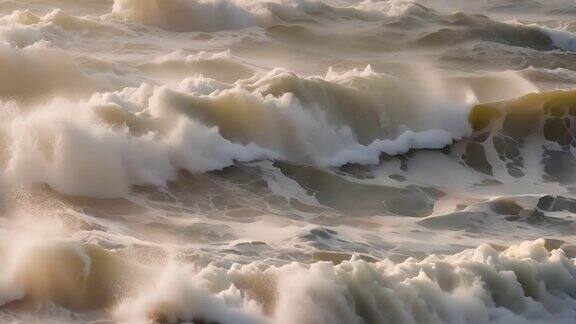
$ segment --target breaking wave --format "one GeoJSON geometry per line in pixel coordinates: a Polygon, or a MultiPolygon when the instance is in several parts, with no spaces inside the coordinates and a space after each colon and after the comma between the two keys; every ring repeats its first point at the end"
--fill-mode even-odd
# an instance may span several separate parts
{"type": "Polygon", "coordinates": [[[2,274],[0,302],[6,307],[36,307],[49,304],[84,312],[111,306],[116,320],[133,323],[156,322],[273,323],[542,323],[553,321],[566,324],[576,319],[576,264],[560,249],[548,251],[544,240],[520,243],[500,252],[487,244],[447,257],[431,256],[421,261],[412,258],[398,264],[388,260],[372,263],[353,258],[336,266],[328,261],[307,265],[297,263],[262,269],[255,264],[234,266],[229,269],[210,266],[201,269],[187,268],[174,263],[166,268],[143,267],[132,263],[94,245],[55,240],[40,242],[31,241],[20,245],[17,253],[2,274]]]}
{"type": "Polygon", "coordinates": [[[142,85],[138,88],[127,88],[119,92],[97,94],[87,101],[58,100],[41,106],[26,114],[16,114],[5,121],[4,141],[10,152],[6,158],[5,174],[10,183],[46,183],[61,193],[102,197],[120,196],[128,192],[131,185],[150,185],[161,186],[177,177],[179,169],[195,173],[221,169],[235,163],[264,159],[280,160],[320,166],[338,166],[350,163],[378,164],[381,154],[401,154],[413,149],[438,149],[469,133],[466,104],[457,105],[437,96],[423,84],[403,82],[395,78],[373,73],[369,67],[364,71],[353,71],[341,74],[330,71],[326,77],[303,78],[281,69],[230,84],[200,76],[185,79],[174,89],[163,86],[142,85]],[[417,86],[418,97],[412,96],[417,86]]]}

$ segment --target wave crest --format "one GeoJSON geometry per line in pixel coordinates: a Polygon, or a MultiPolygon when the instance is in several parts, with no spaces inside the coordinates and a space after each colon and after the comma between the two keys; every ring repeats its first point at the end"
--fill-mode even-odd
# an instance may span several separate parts
{"type": "Polygon", "coordinates": [[[115,0],[113,7],[113,14],[132,21],[153,25],[169,30],[176,31],[203,31],[210,32],[222,30],[243,28],[255,25],[255,18],[251,15],[249,11],[238,5],[233,0],[204,0],[200,1],[180,0],[115,0]]]}
{"type": "Polygon", "coordinates": [[[431,256],[421,261],[410,258],[401,264],[386,260],[376,263],[355,259],[336,265],[326,261],[309,265],[295,263],[261,270],[254,264],[225,269],[212,266],[196,270],[171,264],[165,270],[135,266],[112,253],[92,245],[58,241],[28,245],[12,263],[11,272],[3,273],[2,287],[14,294],[2,294],[4,304],[19,300],[29,303],[53,303],[74,310],[116,305],[114,315],[119,320],[135,322],[160,321],[214,321],[220,323],[387,323],[541,323],[552,321],[567,323],[576,317],[576,265],[561,249],[548,251],[544,239],[512,246],[500,253],[487,244],[446,257],[431,256]],[[124,294],[116,294],[114,288],[118,282],[124,285],[124,294]],[[78,281],[90,289],[76,289],[78,281]]]}

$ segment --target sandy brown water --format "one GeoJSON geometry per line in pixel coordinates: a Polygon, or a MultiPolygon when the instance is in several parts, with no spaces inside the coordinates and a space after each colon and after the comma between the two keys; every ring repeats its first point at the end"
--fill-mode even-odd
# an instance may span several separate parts
{"type": "Polygon", "coordinates": [[[430,0],[336,1],[288,0],[0,0],[0,323],[316,323],[573,323],[576,319],[576,225],[573,219],[576,209],[576,3],[566,0],[430,0]]]}

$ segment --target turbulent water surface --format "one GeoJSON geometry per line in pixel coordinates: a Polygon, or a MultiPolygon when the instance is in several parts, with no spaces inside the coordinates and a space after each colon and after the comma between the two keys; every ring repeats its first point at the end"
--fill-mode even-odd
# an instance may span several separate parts
{"type": "Polygon", "coordinates": [[[571,0],[0,0],[0,323],[270,323],[279,324],[576,323],[576,43],[576,2],[571,0]]]}

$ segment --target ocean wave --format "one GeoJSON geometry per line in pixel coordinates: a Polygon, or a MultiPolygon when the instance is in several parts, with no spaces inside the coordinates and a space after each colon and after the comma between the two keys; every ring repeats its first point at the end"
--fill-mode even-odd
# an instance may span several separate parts
{"type": "Polygon", "coordinates": [[[566,31],[566,30],[546,28],[542,27],[544,31],[548,34],[555,46],[563,50],[568,51],[576,52],[576,34],[566,31]]]}
{"type": "Polygon", "coordinates": [[[536,29],[540,31],[546,35],[551,41],[553,45],[557,48],[561,50],[568,51],[576,51],[576,34],[570,32],[566,30],[559,28],[556,29],[543,26],[536,24],[523,24],[517,21],[513,21],[506,24],[517,26],[521,28],[536,29]]]}
{"type": "Polygon", "coordinates": [[[542,80],[552,82],[557,82],[559,81],[571,84],[576,84],[576,71],[571,70],[563,68],[547,69],[543,68],[530,67],[522,71],[522,74],[527,76],[528,78],[542,80]]]}
{"type": "Polygon", "coordinates": [[[50,100],[53,96],[66,95],[76,99],[84,95],[88,95],[98,89],[98,82],[92,79],[81,71],[71,57],[65,51],[51,47],[49,43],[41,41],[22,48],[14,47],[5,43],[0,45],[0,60],[4,63],[0,68],[0,95],[6,100],[12,100],[20,102],[34,102],[40,100],[50,100]]]}
{"type": "Polygon", "coordinates": [[[389,14],[396,15],[402,14],[411,8],[424,5],[429,8],[437,11],[448,12],[453,12],[457,11],[475,13],[515,13],[521,15],[530,14],[536,12],[547,12],[551,14],[571,14],[575,8],[574,4],[569,0],[516,0],[486,1],[466,2],[447,0],[430,0],[426,1],[414,0],[389,0],[385,1],[375,0],[364,0],[360,6],[363,7],[374,8],[385,11],[389,14]]]}
{"type": "Polygon", "coordinates": [[[257,69],[246,64],[238,58],[233,56],[230,51],[209,53],[211,52],[201,52],[194,54],[187,54],[182,51],[177,51],[156,58],[152,63],[144,63],[139,67],[152,73],[157,76],[171,80],[179,80],[195,75],[199,75],[222,82],[229,83],[233,83],[242,79],[247,79],[251,77],[256,73],[257,69]]]}
{"type": "Polygon", "coordinates": [[[133,21],[157,26],[166,29],[176,31],[206,31],[208,32],[231,29],[236,29],[254,26],[256,23],[255,19],[249,11],[231,0],[208,0],[204,1],[172,0],[159,1],[155,0],[115,0],[113,7],[113,15],[115,15],[133,21]]]}
{"type": "Polygon", "coordinates": [[[331,6],[320,1],[310,0],[292,1],[264,1],[216,0],[210,1],[178,0],[162,1],[150,0],[144,1],[118,0],[114,3],[112,13],[98,18],[78,17],[66,13],[61,10],[55,10],[43,16],[37,16],[29,11],[14,12],[6,21],[30,26],[47,25],[57,26],[66,30],[86,31],[92,34],[112,30],[116,33],[124,32],[113,24],[117,19],[155,26],[169,31],[186,32],[211,32],[237,30],[253,27],[265,28],[269,35],[282,41],[309,41],[309,43],[334,42],[333,27],[351,20],[356,20],[360,24],[341,36],[349,38],[352,45],[362,49],[371,48],[388,51],[422,46],[444,47],[478,41],[486,41],[547,51],[557,49],[573,51],[572,33],[531,24],[503,23],[483,15],[435,10],[432,4],[423,5],[413,1],[367,1],[348,7],[331,6]],[[407,29],[418,33],[404,33],[407,29]],[[380,45],[373,44],[375,39],[380,45]],[[386,28],[382,32],[382,23],[386,28]]]}
{"type": "Polygon", "coordinates": [[[112,15],[131,21],[147,24],[173,31],[201,31],[210,32],[245,28],[257,26],[264,27],[295,22],[312,22],[318,19],[323,21],[353,19],[372,21],[381,19],[383,15],[380,10],[370,10],[365,6],[353,6],[343,7],[333,6],[317,0],[305,0],[291,1],[281,0],[259,1],[224,0],[206,0],[202,1],[190,0],[172,0],[159,2],[155,0],[140,1],[126,0],[115,0],[112,15]]]}
{"type": "Polygon", "coordinates": [[[77,103],[59,100],[8,120],[5,130],[10,150],[5,175],[15,183],[46,183],[62,193],[112,198],[127,193],[131,185],[161,185],[175,179],[180,169],[195,173],[221,169],[234,163],[262,159],[280,160],[322,166],[337,166],[349,163],[378,164],[381,153],[400,154],[415,148],[442,148],[469,131],[466,104],[448,103],[421,83],[405,83],[395,78],[377,74],[368,68],[364,71],[353,71],[341,74],[330,71],[326,77],[306,78],[281,70],[228,84],[200,77],[186,79],[175,89],[145,85],[138,88],[127,88],[119,92],[94,95],[89,101],[77,103]],[[413,97],[415,87],[420,87],[419,96],[413,97]]]}
{"type": "Polygon", "coordinates": [[[487,244],[446,257],[430,256],[421,261],[411,258],[399,264],[388,260],[372,263],[355,258],[337,265],[330,262],[321,262],[308,265],[296,263],[262,269],[256,264],[236,265],[228,269],[210,266],[201,269],[171,263],[167,268],[147,267],[133,264],[114,253],[90,244],[61,240],[36,240],[15,241],[18,245],[8,263],[10,267],[3,271],[1,302],[8,309],[17,305],[21,308],[53,304],[75,311],[89,311],[106,307],[113,310],[110,316],[123,322],[174,322],[196,321],[224,323],[520,323],[572,322],[576,316],[576,267],[573,259],[568,258],[562,249],[547,250],[547,241],[539,240],[514,245],[500,252],[487,244]]]}
{"type": "MultiPolygon", "coordinates": [[[[421,77],[414,80],[402,79],[373,72],[371,68],[341,72],[330,71],[323,77],[302,77],[280,68],[265,73],[236,59],[228,52],[189,54],[177,52],[159,59],[144,68],[165,69],[175,63],[178,69],[189,66],[199,75],[187,78],[174,87],[146,85],[108,93],[96,93],[88,100],[59,99],[27,108],[28,113],[18,112],[5,117],[4,145],[9,148],[4,155],[4,175],[10,185],[44,183],[64,194],[99,197],[116,197],[126,195],[134,185],[164,186],[177,178],[181,170],[197,173],[219,170],[235,163],[266,159],[323,167],[336,167],[353,163],[368,165],[379,165],[381,155],[399,155],[415,149],[440,149],[470,134],[470,125],[477,128],[476,109],[472,111],[472,123],[468,121],[470,109],[479,101],[502,100],[536,89],[528,82],[513,72],[490,75],[482,78],[466,78],[444,79],[429,71],[418,69],[421,77]],[[229,71],[214,71],[210,66],[215,60],[219,66],[224,62],[235,68],[229,71]],[[213,79],[200,75],[212,72],[213,79]]],[[[70,87],[65,79],[60,83],[49,77],[51,87],[70,87]]],[[[26,53],[36,47],[20,49],[7,46],[10,51],[26,53]]],[[[40,48],[45,62],[54,63],[46,59],[49,49],[40,48]]],[[[58,88],[48,88],[46,94],[57,95],[58,88]]],[[[14,93],[13,97],[29,98],[33,95],[14,93]]],[[[57,74],[63,78],[65,69],[61,67],[57,74]]],[[[43,80],[36,75],[32,82],[39,82],[43,80]]],[[[79,80],[73,79],[74,86],[80,86],[79,80]]],[[[70,71],[79,71],[73,64],[70,71]]]]}
{"type": "Polygon", "coordinates": [[[110,31],[119,32],[114,26],[102,22],[97,18],[84,17],[72,15],[60,9],[55,9],[43,15],[38,15],[27,9],[25,10],[16,10],[9,14],[0,18],[0,26],[7,30],[14,29],[22,29],[34,33],[42,33],[46,36],[50,34],[57,35],[59,30],[72,31],[80,33],[84,33],[88,32],[93,33],[112,32],[110,31]]]}
{"type": "Polygon", "coordinates": [[[534,93],[509,102],[490,105],[477,105],[472,111],[470,118],[471,123],[476,132],[471,140],[465,144],[465,151],[462,156],[464,163],[470,167],[482,173],[504,179],[511,177],[513,178],[534,177],[562,183],[572,181],[575,162],[575,156],[573,151],[574,141],[573,117],[576,113],[576,100],[574,91],[554,91],[545,93],[534,93]]]}

